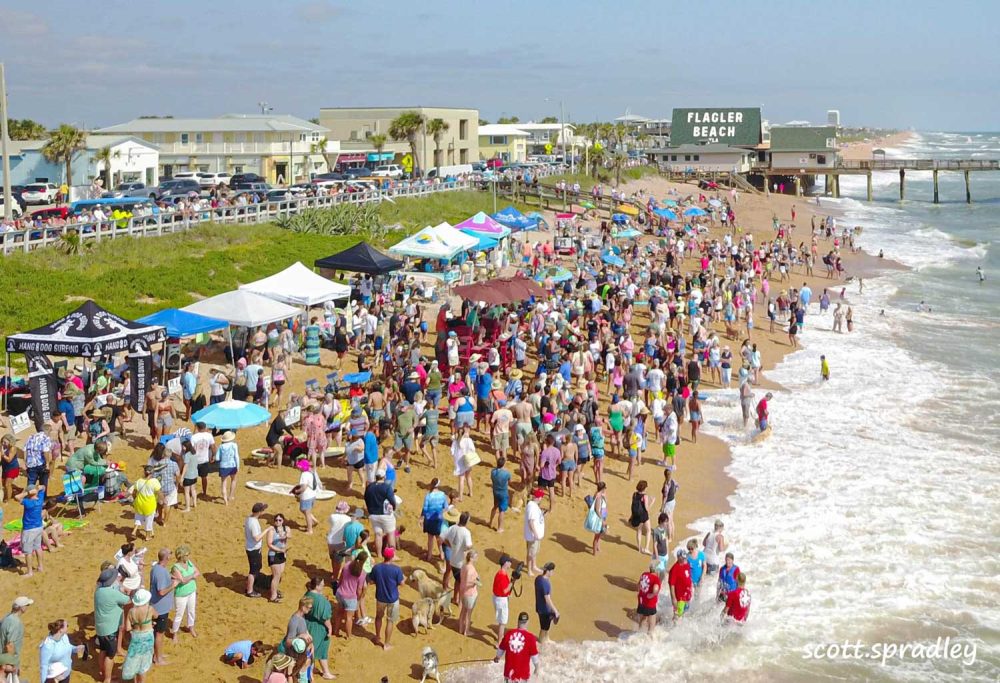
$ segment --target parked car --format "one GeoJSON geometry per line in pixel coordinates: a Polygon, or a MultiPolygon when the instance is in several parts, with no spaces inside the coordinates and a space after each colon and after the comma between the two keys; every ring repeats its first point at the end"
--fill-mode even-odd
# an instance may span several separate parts
{"type": "Polygon", "coordinates": [[[63,219],[65,220],[69,215],[69,208],[66,206],[60,206],[56,207],[50,207],[33,211],[30,216],[33,221],[38,219],[43,220],[47,220],[55,218],[63,219]]]}
{"type": "Polygon", "coordinates": [[[171,179],[180,180],[193,180],[197,181],[200,171],[182,171],[174,174],[171,179]]]}
{"type": "Polygon", "coordinates": [[[197,180],[189,179],[175,178],[169,180],[163,181],[155,188],[150,188],[148,196],[154,199],[165,199],[172,200],[181,197],[186,196],[191,192],[201,195],[201,186],[197,180]]]}
{"type": "Polygon", "coordinates": [[[405,172],[402,166],[397,164],[387,164],[378,166],[371,174],[374,177],[386,177],[396,179],[402,178],[405,172]]]}
{"type": "Polygon", "coordinates": [[[260,183],[265,182],[265,179],[256,173],[238,173],[231,176],[228,182],[231,188],[234,184],[247,183],[260,183]]]}
{"type": "MultiPolygon", "coordinates": [[[[23,213],[22,209],[18,202],[14,199],[11,206],[12,216],[16,218],[20,217],[23,213]]],[[[0,191],[0,218],[5,214],[4,209],[5,205],[4,196],[2,191],[0,191]]]]}
{"type": "Polygon", "coordinates": [[[59,193],[59,187],[52,183],[33,183],[25,186],[22,196],[24,202],[30,204],[42,204],[51,203],[55,201],[59,193]]]}
{"type": "Polygon", "coordinates": [[[148,197],[151,189],[156,188],[149,188],[142,182],[131,181],[119,183],[114,189],[109,192],[104,193],[105,197],[115,198],[128,197],[148,197]]]}
{"type": "Polygon", "coordinates": [[[471,164],[474,172],[483,172],[487,170],[487,166],[485,162],[475,162],[471,164]]]}
{"type": "Polygon", "coordinates": [[[231,177],[229,173],[225,172],[199,172],[196,178],[203,188],[213,188],[219,185],[229,185],[231,181],[231,177]]]}
{"type": "Polygon", "coordinates": [[[370,177],[372,176],[372,169],[366,166],[359,166],[346,169],[343,174],[347,179],[352,180],[357,178],[370,177]]]}
{"type": "Polygon", "coordinates": [[[245,182],[243,183],[231,183],[230,188],[234,194],[255,193],[264,196],[272,189],[271,186],[263,182],[245,182]]]}
{"type": "Polygon", "coordinates": [[[312,179],[312,183],[319,185],[322,184],[326,184],[332,181],[343,181],[347,179],[347,177],[344,173],[336,172],[326,172],[328,173],[317,174],[312,179]]]}

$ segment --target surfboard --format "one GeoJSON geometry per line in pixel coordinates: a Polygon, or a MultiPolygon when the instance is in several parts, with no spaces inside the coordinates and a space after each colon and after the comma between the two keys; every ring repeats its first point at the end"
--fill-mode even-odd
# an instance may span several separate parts
{"type": "Polygon", "coordinates": [[[751,439],[751,443],[759,443],[765,440],[770,437],[772,430],[769,425],[767,429],[754,435],[751,439]]]}
{"type": "MultiPolygon", "coordinates": [[[[245,483],[245,487],[258,491],[280,495],[293,496],[292,491],[295,485],[286,483],[277,482],[255,481],[252,480],[245,483]]],[[[336,492],[325,490],[320,490],[316,492],[316,500],[328,500],[332,499],[336,496],[336,492]]]]}

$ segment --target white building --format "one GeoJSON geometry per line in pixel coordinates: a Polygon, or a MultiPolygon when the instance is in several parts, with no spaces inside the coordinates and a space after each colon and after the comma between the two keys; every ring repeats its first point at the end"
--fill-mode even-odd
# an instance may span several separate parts
{"type": "Polygon", "coordinates": [[[698,145],[686,144],[677,147],[649,150],[646,154],[649,159],[675,172],[724,172],[747,173],[753,166],[756,154],[753,150],[721,144],[698,145]]]}
{"type": "Polygon", "coordinates": [[[110,150],[110,181],[112,185],[125,181],[139,181],[151,186],[159,182],[158,172],[159,156],[157,147],[137,137],[125,135],[100,135],[92,134],[87,136],[83,147],[74,156],[71,163],[73,178],[66,179],[64,162],[53,162],[46,159],[41,151],[49,140],[11,141],[8,146],[10,156],[11,184],[22,185],[37,182],[67,183],[75,187],[88,187],[95,179],[104,178],[104,161],[97,161],[104,147],[110,150]]]}
{"type": "Polygon", "coordinates": [[[168,177],[179,171],[201,171],[238,173],[251,172],[259,174],[271,182],[286,184],[292,181],[307,180],[311,174],[323,172],[336,163],[340,142],[328,140],[323,144],[328,129],[300,118],[287,115],[253,115],[229,114],[213,118],[141,118],[100,129],[95,133],[134,136],[154,144],[159,150],[159,176],[168,177]]]}
{"type": "Polygon", "coordinates": [[[568,154],[575,148],[582,148],[585,143],[582,137],[576,135],[574,125],[569,123],[536,123],[532,122],[524,123],[519,123],[512,125],[528,134],[527,151],[528,155],[543,154],[562,154],[564,143],[568,154]]]}

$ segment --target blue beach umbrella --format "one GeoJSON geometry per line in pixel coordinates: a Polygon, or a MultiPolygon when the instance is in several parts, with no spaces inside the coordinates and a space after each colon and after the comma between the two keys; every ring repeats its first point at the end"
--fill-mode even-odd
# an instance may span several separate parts
{"type": "Polygon", "coordinates": [[[624,259],[617,255],[611,252],[605,252],[601,254],[601,260],[606,264],[618,267],[623,267],[625,263],[624,259]]]}
{"type": "Polygon", "coordinates": [[[550,277],[555,283],[561,283],[573,279],[574,275],[564,267],[560,266],[550,266],[543,269],[537,274],[535,279],[540,282],[550,277]]]}
{"type": "Polygon", "coordinates": [[[612,215],[612,221],[617,224],[624,224],[628,222],[628,217],[624,214],[620,213],[616,213],[612,215]]]}
{"type": "Polygon", "coordinates": [[[661,218],[665,218],[669,220],[677,220],[677,215],[672,211],[666,208],[654,209],[653,213],[661,218]]]}
{"type": "Polygon", "coordinates": [[[633,228],[628,228],[618,233],[617,238],[634,238],[639,236],[643,233],[633,228]]]}
{"type": "Polygon", "coordinates": [[[371,371],[364,371],[366,372],[361,372],[345,374],[342,378],[343,381],[352,384],[363,384],[370,381],[372,375],[371,371]]]}
{"type": "Polygon", "coordinates": [[[214,429],[236,430],[251,427],[265,423],[270,420],[271,416],[267,410],[255,404],[236,400],[227,400],[209,406],[195,413],[192,417],[192,422],[196,423],[201,422],[214,429]]]}
{"type": "Polygon", "coordinates": [[[698,207],[690,207],[683,212],[683,215],[691,217],[704,216],[708,215],[706,211],[698,207]]]}

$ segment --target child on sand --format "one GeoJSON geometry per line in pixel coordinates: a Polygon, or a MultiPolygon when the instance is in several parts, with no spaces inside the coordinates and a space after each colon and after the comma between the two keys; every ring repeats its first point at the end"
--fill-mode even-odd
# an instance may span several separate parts
{"type": "Polygon", "coordinates": [[[829,364],[825,356],[826,355],[821,355],[821,376],[823,381],[828,381],[830,377],[830,371],[829,364]]]}

